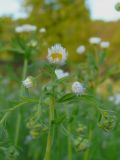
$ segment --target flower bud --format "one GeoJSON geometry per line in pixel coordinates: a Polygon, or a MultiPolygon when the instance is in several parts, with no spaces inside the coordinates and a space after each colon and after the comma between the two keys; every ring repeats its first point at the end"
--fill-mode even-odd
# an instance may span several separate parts
{"type": "Polygon", "coordinates": [[[23,82],[22,80],[22,83],[25,88],[29,88],[33,87],[33,78],[31,76],[27,77],[23,82]]]}
{"type": "Polygon", "coordinates": [[[74,142],[76,150],[79,152],[87,150],[90,146],[90,144],[89,140],[85,138],[79,137],[76,141],[75,139],[75,144],[74,142]]]}
{"type": "Polygon", "coordinates": [[[106,112],[104,112],[99,123],[98,122],[98,126],[106,131],[110,131],[111,130],[115,127],[116,123],[116,117],[114,115],[110,115],[106,112]]]}
{"type": "Polygon", "coordinates": [[[84,124],[79,124],[79,125],[76,131],[77,131],[77,133],[81,134],[86,130],[86,126],[82,125],[84,124]]]}
{"type": "Polygon", "coordinates": [[[75,93],[77,95],[82,95],[84,93],[85,89],[81,83],[77,81],[72,84],[72,89],[73,93],[75,93]]]}

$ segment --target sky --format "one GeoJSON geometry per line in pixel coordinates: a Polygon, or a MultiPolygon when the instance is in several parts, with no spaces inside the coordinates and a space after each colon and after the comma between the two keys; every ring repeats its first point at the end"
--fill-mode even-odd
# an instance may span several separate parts
{"type": "MultiPolygon", "coordinates": [[[[87,0],[88,7],[90,8],[91,14],[91,18],[97,20],[95,19],[99,19],[107,21],[114,21],[120,19],[120,12],[117,12],[114,7],[117,2],[120,2],[120,0],[87,0]]],[[[0,16],[5,15],[11,15],[15,18],[24,17],[26,17],[26,14],[25,13],[21,11],[20,4],[21,4],[21,0],[0,0],[0,16]]]]}
{"type": "Polygon", "coordinates": [[[24,17],[22,18],[26,17],[26,16],[25,12],[21,11],[21,1],[23,0],[0,0],[0,16],[9,15],[10,15],[14,18],[15,18],[24,17]]]}
{"type": "Polygon", "coordinates": [[[115,20],[113,21],[120,19],[120,12],[119,12],[115,10],[115,6],[117,2],[120,2],[120,0],[88,0],[88,6],[90,7],[91,15],[92,19],[101,19],[107,21],[111,21],[115,20]]]}

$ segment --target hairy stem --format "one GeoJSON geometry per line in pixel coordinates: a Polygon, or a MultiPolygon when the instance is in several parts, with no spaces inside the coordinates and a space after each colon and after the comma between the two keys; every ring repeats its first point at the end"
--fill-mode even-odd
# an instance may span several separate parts
{"type": "MultiPolygon", "coordinates": [[[[89,150],[85,151],[83,160],[89,160],[90,150],[88,149],[89,150]]],[[[92,138],[93,132],[92,128],[89,128],[89,140],[92,141],[92,138]]]]}
{"type": "Polygon", "coordinates": [[[54,123],[53,125],[54,121],[55,113],[54,115],[55,111],[54,105],[55,103],[54,102],[54,98],[52,98],[51,103],[51,105],[49,107],[49,128],[47,142],[46,151],[45,155],[44,160],[50,160],[51,158],[52,143],[53,142],[54,134],[54,123]]]}
{"type": "MultiPolygon", "coordinates": [[[[19,109],[16,122],[15,135],[14,143],[16,147],[18,144],[19,138],[20,128],[22,116],[21,110],[19,109]]],[[[28,61],[25,57],[24,62],[22,76],[22,80],[24,80],[26,76],[27,73],[28,61]]],[[[24,91],[23,85],[21,85],[20,94],[20,98],[23,94],[23,90],[24,91]]]]}

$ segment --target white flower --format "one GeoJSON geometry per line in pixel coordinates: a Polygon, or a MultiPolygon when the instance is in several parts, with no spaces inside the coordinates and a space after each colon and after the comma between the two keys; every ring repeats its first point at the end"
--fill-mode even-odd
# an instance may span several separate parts
{"type": "Polygon", "coordinates": [[[109,100],[114,102],[116,105],[120,104],[120,94],[115,94],[117,95],[111,96],[110,95],[109,100]]]}
{"type": "Polygon", "coordinates": [[[105,48],[103,49],[108,48],[109,48],[110,44],[110,42],[104,41],[100,43],[101,48],[105,48]]]}
{"type": "Polygon", "coordinates": [[[57,79],[59,79],[69,76],[69,73],[67,72],[65,72],[61,69],[57,69],[56,68],[55,73],[57,77],[57,79]]]}
{"type": "Polygon", "coordinates": [[[86,49],[84,45],[82,45],[78,47],[76,51],[78,54],[83,54],[84,53],[86,49]]]}
{"type": "Polygon", "coordinates": [[[15,30],[17,33],[26,32],[31,32],[36,31],[37,27],[33,25],[27,24],[19,26],[18,25],[15,29],[15,30]]]}
{"type": "Polygon", "coordinates": [[[44,33],[46,32],[46,29],[44,28],[40,28],[39,32],[44,33]]]}
{"type": "Polygon", "coordinates": [[[49,62],[55,64],[59,64],[63,65],[67,59],[67,55],[68,55],[65,48],[64,48],[59,44],[55,44],[55,45],[48,49],[48,56],[47,57],[49,62]]]}
{"type": "Polygon", "coordinates": [[[90,43],[93,44],[99,44],[101,42],[101,38],[97,37],[91,37],[89,40],[90,43]]]}
{"type": "Polygon", "coordinates": [[[27,77],[24,81],[22,81],[23,86],[26,88],[31,88],[33,85],[32,77],[31,76],[27,77]]]}
{"type": "Polygon", "coordinates": [[[73,93],[75,93],[77,95],[82,95],[84,93],[85,89],[81,83],[77,81],[72,84],[72,89],[73,93]]]}
{"type": "Polygon", "coordinates": [[[36,40],[32,40],[27,44],[29,47],[33,47],[33,48],[37,46],[38,42],[36,40]]]}

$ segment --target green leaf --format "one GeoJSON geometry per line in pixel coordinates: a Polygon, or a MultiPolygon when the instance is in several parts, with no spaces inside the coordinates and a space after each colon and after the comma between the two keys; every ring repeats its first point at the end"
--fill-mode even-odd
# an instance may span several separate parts
{"type": "Polygon", "coordinates": [[[84,101],[90,103],[94,103],[92,104],[96,105],[96,107],[101,105],[100,104],[98,100],[94,97],[89,95],[82,95],[76,96],[76,95],[72,93],[68,93],[70,94],[67,94],[63,96],[59,99],[58,98],[58,103],[72,102],[74,101],[75,102],[84,101]]]}
{"type": "Polygon", "coordinates": [[[11,48],[9,49],[4,49],[7,51],[11,53],[22,54],[26,53],[24,51],[20,49],[17,49],[13,48],[15,49],[11,48]]]}
{"type": "Polygon", "coordinates": [[[69,94],[66,94],[59,99],[58,100],[59,103],[68,102],[76,98],[76,95],[72,93],[67,93],[69,94]]]}
{"type": "Polygon", "coordinates": [[[65,120],[66,116],[63,112],[58,118],[57,118],[55,123],[58,124],[60,124],[65,120]]]}

